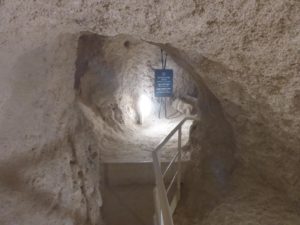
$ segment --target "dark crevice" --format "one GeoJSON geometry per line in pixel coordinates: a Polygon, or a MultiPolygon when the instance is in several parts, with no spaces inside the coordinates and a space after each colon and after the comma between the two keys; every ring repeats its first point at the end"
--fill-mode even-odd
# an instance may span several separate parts
{"type": "Polygon", "coordinates": [[[87,32],[84,32],[79,38],[78,42],[77,53],[77,58],[75,63],[76,69],[75,74],[74,89],[80,91],[80,81],[84,74],[87,72],[89,63],[96,55],[101,54],[101,50],[104,43],[105,38],[106,37],[95,34],[87,32]]]}

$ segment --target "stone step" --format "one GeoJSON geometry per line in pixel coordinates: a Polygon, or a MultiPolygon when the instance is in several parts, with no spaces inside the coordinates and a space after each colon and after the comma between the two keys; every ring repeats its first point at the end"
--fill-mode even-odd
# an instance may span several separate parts
{"type": "MultiPolygon", "coordinates": [[[[144,162],[122,163],[110,163],[102,163],[101,168],[102,166],[102,177],[104,182],[106,186],[119,186],[134,185],[155,185],[155,180],[153,166],[152,162],[144,162]]],[[[165,177],[166,183],[170,182],[175,172],[177,164],[173,164],[168,171],[165,177]]],[[[167,162],[162,162],[161,167],[162,165],[163,172],[169,163],[167,162]]],[[[182,163],[183,174],[187,164],[184,160],[182,163]]]]}
{"type": "Polygon", "coordinates": [[[102,212],[103,218],[107,225],[153,225],[154,208],[153,191],[153,185],[126,185],[128,186],[116,187],[104,187],[102,191],[103,197],[103,203],[102,212]]]}

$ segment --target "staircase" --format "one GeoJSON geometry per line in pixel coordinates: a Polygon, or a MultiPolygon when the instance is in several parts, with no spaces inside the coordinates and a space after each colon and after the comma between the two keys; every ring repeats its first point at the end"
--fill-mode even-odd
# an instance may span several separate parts
{"type": "Polygon", "coordinates": [[[103,173],[105,181],[105,184],[102,190],[103,198],[103,207],[102,212],[103,218],[107,225],[153,225],[153,217],[154,211],[153,194],[154,182],[152,170],[151,163],[107,163],[103,165],[103,173]]]}
{"type": "Polygon", "coordinates": [[[153,162],[134,162],[120,163],[116,162],[102,163],[102,176],[104,181],[102,189],[103,199],[102,215],[107,225],[173,225],[172,215],[180,198],[180,194],[181,178],[186,166],[186,162],[182,160],[181,141],[181,126],[188,120],[196,120],[192,117],[187,117],[181,121],[155,149],[152,153],[153,158],[153,162]],[[160,153],[165,145],[176,132],[178,135],[178,151],[170,161],[164,163],[160,159],[160,153]]]}

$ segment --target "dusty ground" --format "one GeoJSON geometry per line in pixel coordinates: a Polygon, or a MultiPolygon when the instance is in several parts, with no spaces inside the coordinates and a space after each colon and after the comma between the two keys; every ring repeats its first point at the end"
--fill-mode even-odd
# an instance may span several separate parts
{"type": "MultiPolygon", "coordinates": [[[[105,126],[105,122],[94,114],[93,111],[82,105],[82,109],[87,117],[94,126],[94,128],[101,153],[101,162],[152,162],[152,152],[162,139],[167,136],[172,129],[185,117],[182,115],[174,119],[159,119],[147,121],[148,124],[138,125],[130,127],[123,127],[121,131],[115,130],[109,127],[103,130],[103,126],[105,126]]],[[[176,133],[170,141],[161,152],[161,159],[164,161],[171,160],[173,155],[177,152],[177,142],[178,138],[176,133]]],[[[182,147],[187,144],[189,137],[189,130],[192,123],[191,121],[187,121],[182,128],[182,147]]],[[[186,156],[189,158],[190,153],[186,156]]]]}

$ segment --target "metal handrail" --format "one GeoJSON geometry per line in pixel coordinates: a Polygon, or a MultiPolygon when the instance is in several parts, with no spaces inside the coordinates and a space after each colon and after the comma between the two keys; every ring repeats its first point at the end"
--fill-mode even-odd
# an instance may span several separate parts
{"type": "Polygon", "coordinates": [[[176,171],[171,181],[168,186],[166,191],[167,193],[168,194],[176,178],[177,176],[178,178],[179,171],[176,171]]]}
{"type": "Polygon", "coordinates": [[[185,117],[158,145],[152,153],[153,161],[154,172],[155,176],[156,184],[154,191],[155,211],[155,219],[156,225],[174,225],[172,215],[175,209],[180,198],[181,174],[182,173],[181,160],[182,155],[181,148],[182,126],[187,120],[198,120],[198,117],[185,117]],[[171,161],[167,166],[164,172],[162,172],[160,159],[159,152],[164,146],[172,137],[178,131],[178,151],[171,161]],[[171,168],[172,164],[176,162],[177,157],[177,163],[178,167],[176,172],[168,186],[167,190],[164,181],[164,177],[169,169],[171,168]],[[171,197],[171,202],[169,202],[168,197],[168,193],[172,186],[177,177],[177,186],[176,193],[172,199],[171,197]]]}
{"type": "Polygon", "coordinates": [[[166,175],[168,171],[171,167],[173,163],[177,158],[179,156],[179,152],[178,151],[169,163],[166,168],[164,172],[163,173],[163,177],[165,177],[165,175],[166,175]]]}

